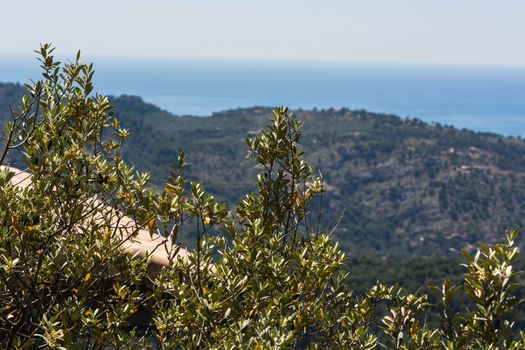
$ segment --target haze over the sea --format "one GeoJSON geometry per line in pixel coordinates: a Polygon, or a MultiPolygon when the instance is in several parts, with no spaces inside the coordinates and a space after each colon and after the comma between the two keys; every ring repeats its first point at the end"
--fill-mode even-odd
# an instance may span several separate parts
{"type": "Polygon", "coordinates": [[[45,0],[6,1],[1,10],[7,14],[0,22],[2,41],[0,48],[0,81],[26,81],[37,74],[37,64],[30,54],[42,43],[52,42],[58,56],[72,58],[80,48],[87,61],[93,61],[96,69],[95,90],[107,94],[135,94],[175,114],[208,115],[213,112],[237,107],[286,105],[295,108],[363,108],[377,112],[393,113],[483,131],[525,136],[525,46],[521,44],[525,35],[525,0],[497,2],[489,0],[379,0],[285,1],[271,0],[252,2],[240,0],[158,1],[153,3],[135,0],[91,0],[88,6],[77,0],[55,0],[52,7],[45,0]],[[120,60],[107,57],[129,57],[120,60]]]}
{"type": "MultiPolygon", "coordinates": [[[[95,86],[97,92],[112,95],[129,94],[141,96],[145,100],[177,115],[186,114],[204,116],[222,110],[241,107],[286,105],[292,108],[338,108],[365,109],[376,112],[392,113],[479,131],[486,131],[509,135],[525,136],[525,68],[446,65],[354,64],[304,63],[234,60],[130,59],[92,58],[95,64],[95,86]]],[[[0,60],[0,82],[25,82],[39,77],[38,65],[35,59],[6,56],[0,60]]]]}

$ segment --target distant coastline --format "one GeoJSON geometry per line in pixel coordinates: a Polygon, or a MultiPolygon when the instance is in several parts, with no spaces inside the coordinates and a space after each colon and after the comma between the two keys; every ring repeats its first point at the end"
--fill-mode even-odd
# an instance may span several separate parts
{"type": "MultiPolygon", "coordinates": [[[[365,64],[313,64],[304,63],[209,60],[192,61],[184,60],[151,60],[126,59],[120,62],[115,59],[92,59],[96,65],[95,85],[100,93],[118,96],[122,94],[136,95],[151,103],[176,115],[207,116],[214,112],[241,107],[286,105],[291,108],[316,109],[338,108],[363,109],[380,113],[390,113],[468,129],[514,136],[525,136],[525,68],[365,64]]],[[[38,77],[38,63],[32,58],[17,59],[3,56],[0,60],[0,81],[5,82],[13,81],[24,82],[38,77]]]]}

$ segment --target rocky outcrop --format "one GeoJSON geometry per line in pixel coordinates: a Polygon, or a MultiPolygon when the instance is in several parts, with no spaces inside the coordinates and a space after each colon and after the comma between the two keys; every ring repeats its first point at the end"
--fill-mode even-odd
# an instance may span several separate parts
{"type": "MultiPolygon", "coordinates": [[[[123,240],[122,249],[125,252],[132,255],[136,254],[143,256],[150,255],[151,261],[148,271],[151,275],[156,275],[162,267],[169,264],[169,254],[172,252],[177,252],[176,257],[186,258],[190,253],[186,250],[173,244],[165,238],[157,234],[152,234],[147,230],[143,229],[131,218],[120,213],[115,209],[107,206],[95,198],[92,205],[103,208],[111,219],[110,229],[114,232],[121,235],[123,240]]],[[[23,188],[31,186],[32,182],[30,173],[12,167],[0,166],[0,170],[8,170],[14,174],[11,183],[15,186],[23,188]]]]}

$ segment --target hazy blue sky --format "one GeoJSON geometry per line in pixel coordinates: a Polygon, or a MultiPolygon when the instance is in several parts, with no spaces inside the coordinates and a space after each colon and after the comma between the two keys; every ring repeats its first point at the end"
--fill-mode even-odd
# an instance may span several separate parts
{"type": "Polygon", "coordinates": [[[237,58],[285,60],[328,61],[452,63],[465,64],[525,65],[525,0],[519,0],[237,0],[82,0],[32,0],[16,1],[2,2],[0,26],[0,54],[28,54],[42,42],[52,42],[60,52],[70,54],[80,48],[88,56],[139,56],[201,58],[237,58]]]}

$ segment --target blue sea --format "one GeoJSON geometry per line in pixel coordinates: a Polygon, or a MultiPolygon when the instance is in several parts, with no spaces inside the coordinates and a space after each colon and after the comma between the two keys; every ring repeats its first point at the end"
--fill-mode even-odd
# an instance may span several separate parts
{"type": "MultiPolygon", "coordinates": [[[[207,116],[217,111],[241,107],[262,106],[288,106],[292,108],[338,108],[365,109],[375,112],[391,113],[478,131],[485,131],[514,136],[525,136],[525,68],[509,68],[501,67],[376,64],[307,63],[220,60],[146,59],[94,58],[85,61],[93,62],[95,67],[95,88],[98,93],[114,95],[128,94],[141,96],[145,100],[177,115],[207,116]]],[[[26,82],[39,76],[38,61],[25,57],[0,57],[0,82],[26,82]]]]}

